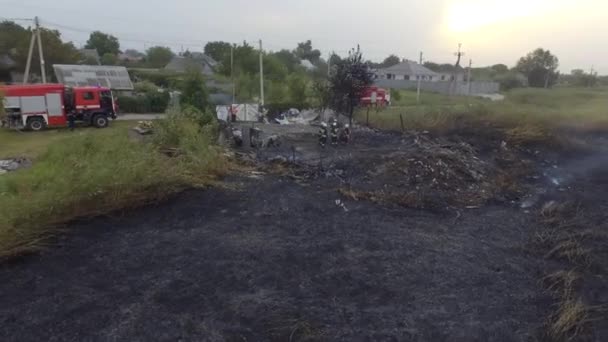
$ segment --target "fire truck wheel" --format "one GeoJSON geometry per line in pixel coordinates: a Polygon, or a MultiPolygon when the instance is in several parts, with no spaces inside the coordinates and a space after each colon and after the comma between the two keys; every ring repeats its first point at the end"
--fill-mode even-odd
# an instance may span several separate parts
{"type": "Polygon", "coordinates": [[[109,125],[109,121],[106,115],[104,115],[98,114],[100,115],[96,115],[93,119],[93,125],[98,128],[104,128],[108,126],[109,125]]]}
{"type": "Polygon", "coordinates": [[[45,123],[42,117],[33,117],[28,119],[27,124],[27,129],[33,131],[40,131],[44,129],[45,127],[45,123]]]}

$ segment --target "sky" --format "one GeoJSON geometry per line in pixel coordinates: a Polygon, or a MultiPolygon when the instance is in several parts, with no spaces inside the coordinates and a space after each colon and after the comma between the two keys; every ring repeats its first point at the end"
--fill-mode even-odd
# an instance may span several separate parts
{"type": "Polygon", "coordinates": [[[298,43],[309,39],[326,56],[333,51],[344,56],[352,48],[360,45],[365,58],[380,61],[390,54],[417,61],[422,51],[424,60],[442,63],[454,63],[456,59],[454,55],[460,42],[465,53],[463,64],[473,63],[477,67],[502,63],[513,67],[521,56],[539,47],[551,50],[560,60],[560,70],[567,73],[576,68],[597,71],[601,74],[608,74],[608,0],[377,0],[373,1],[341,0],[110,0],[92,2],[79,0],[0,0],[0,18],[31,18],[38,15],[43,26],[60,30],[64,39],[73,41],[77,46],[84,45],[91,30],[98,30],[114,34],[121,40],[121,47],[143,50],[154,45],[170,46],[176,53],[182,50],[201,51],[206,42],[219,40],[237,43],[245,41],[255,45],[261,38],[265,50],[293,49],[298,43]]]}

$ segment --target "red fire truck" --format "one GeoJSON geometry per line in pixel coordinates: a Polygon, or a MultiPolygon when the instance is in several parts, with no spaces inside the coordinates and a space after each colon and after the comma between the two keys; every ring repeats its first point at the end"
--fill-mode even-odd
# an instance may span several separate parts
{"type": "Polygon", "coordinates": [[[390,103],[390,92],[382,88],[374,86],[370,86],[363,91],[360,101],[360,104],[363,106],[377,105],[378,106],[388,106],[390,103]]]}
{"type": "Polygon", "coordinates": [[[0,92],[4,97],[4,106],[6,114],[5,123],[9,128],[39,131],[47,127],[65,127],[68,122],[68,116],[73,115],[75,121],[80,122],[100,128],[106,128],[109,124],[109,118],[115,119],[117,114],[117,106],[110,89],[102,87],[70,87],[60,84],[33,84],[29,85],[14,85],[0,86],[0,92]]]}

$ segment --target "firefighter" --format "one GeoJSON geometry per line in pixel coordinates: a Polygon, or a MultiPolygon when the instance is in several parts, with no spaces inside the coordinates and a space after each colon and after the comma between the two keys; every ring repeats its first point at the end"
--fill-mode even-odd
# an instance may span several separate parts
{"type": "Polygon", "coordinates": [[[336,119],[333,119],[331,123],[330,130],[331,141],[332,145],[337,145],[338,143],[338,132],[339,128],[338,127],[338,123],[336,119]]]}
{"type": "Polygon", "coordinates": [[[351,133],[349,124],[345,124],[344,127],[341,132],[340,137],[340,142],[344,144],[348,144],[350,141],[350,139],[351,133]]]}
{"type": "Polygon", "coordinates": [[[325,147],[327,143],[328,138],[327,131],[327,124],[328,123],[322,122],[320,127],[318,135],[319,135],[319,144],[321,147],[325,147]]]}
{"type": "Polygon", "coordinates": [[[75,120],[76,120],[75,116],[73,112],[69,112],[67,116],[68,122],[68,126],[71,132],[72,131],[73,131],[75,127],[75,120]]]}

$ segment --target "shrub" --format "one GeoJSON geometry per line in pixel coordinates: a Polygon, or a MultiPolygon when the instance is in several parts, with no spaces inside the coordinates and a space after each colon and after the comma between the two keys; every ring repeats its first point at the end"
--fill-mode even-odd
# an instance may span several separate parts
{"type": "Polygon", "coordinates": [[[182,93],[180,99],[182,105],[194,107],[202,111],[206,110],[209,106],[209,101],[208,94],[202,74],[196,70],[189,70],[180,89],[182,93]]]}
{"type": "Polygon", "coordinates": [[[121,113],[163,113],[167,110],[170,100],[170,95],[165,92],[160,92],[152,92],[141,95],[131,96],[118,96],[118,102],[121,113]]]}

